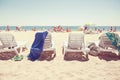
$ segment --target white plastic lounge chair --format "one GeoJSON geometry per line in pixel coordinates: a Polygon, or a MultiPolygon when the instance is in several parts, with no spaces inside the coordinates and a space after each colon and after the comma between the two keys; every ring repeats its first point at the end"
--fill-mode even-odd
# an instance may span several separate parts
{"type": "Polygon", "coordinates": [[[106,33],[104,33],[100,36],[99,47],[100,47],[99,50],[99,54],[104,53],[114,53],[118,54],[118,51],[116,47],[115,47],[107,36],[106,33]]]}
{"type": "Polygon", "coordinates": [[[64,42],[63,52],[65,61],[66,60],[88,60],[88,54],[87,53],[88,49],[85,49],[84,36],[84,34],[80,33],[70,33],[68,38],[68,43],[66,42],[65,44],[64,42]]]}
{"type": "Polygon", "coordinates": [[[53,34],[49,33],[48,34],[46,37],[44,44],[43,52],[42,52],[40,57],[39,60],[51,60],[55,58],[56,54],[56,50],[54,44],[54,42],[52,40],[52,35],[53,34]]]}
{"type": "Polygon", "coordinates": [[[12,52],[11,51],[15,53],[15,55],[17,55],[23,51],[23,48],[27,48],[26,45],[27,42],[26,41],[20,42],[19,40],[19,43],[17,43],[13,35],[9,33],[0,33],[0,40],[2,44],[2,46],[0,50],[0,53],[12,52]],[[17,50],[20,49],[20,51],[17,50]]]}
{"type": "MultiPolygon", "coordinates": [[[[90,47],[90,51],[89,54],[93,56],[97,56],[99,59],[103,59],[107,61],[114,60],[118,60],[120,56],[119,55],[118,49],[114,46],[109,38],[106,34],[107,33],[102,33],[99,38],[99,41],[97,41],[89,42],[88,47],[89,49],[90,47]]],[[[114,37],[113,38],[114,39],[116,40],[114,37]]],[[[112,36],[110,37],[112,38],[112,36]]]]}

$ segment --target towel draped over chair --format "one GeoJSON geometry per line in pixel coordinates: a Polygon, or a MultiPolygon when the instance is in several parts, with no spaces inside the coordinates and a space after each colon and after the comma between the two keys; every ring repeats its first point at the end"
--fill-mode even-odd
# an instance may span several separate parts
{"type": "Polygon", "coordinates": [[[30,54],[29,52],[28,58],[33,61],[37,60],[40,56],[43,50],[44,44],[45,39],[48,33],[47,31],[43,32],[37,32],[35,36],[35,39],[31,47],[30,54]]]}
{"type": "Polygon", "coordinates": [[[118,34],[114,33],[107,32],[106,34],[107,36],[115,47],[118,49],[119,54],[120,56],[120,38],[118,34]]]}

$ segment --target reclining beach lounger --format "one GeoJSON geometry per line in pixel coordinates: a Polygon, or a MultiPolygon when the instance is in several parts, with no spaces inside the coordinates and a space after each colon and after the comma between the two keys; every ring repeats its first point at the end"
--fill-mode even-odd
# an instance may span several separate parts
{"type": "Polygon", "coordinates": [[[12,58],[17,55],[21,54],[24,48],[28,48],[26,46],[27,42],[26,41],[20,42],[20,40],[18,44],[15,39],[13,34],[9,33],[0,33],[0,40],[2,44],[1,47],[0,51],[0,55],[1,59],[8,59],[12,58]]]}
{"type": "Polygon", "coordinates": [[[32,61],[39,60],[50,60],[54,59],[54,58],[56,54],[55,49],[52,43],[52,38],[51,34],[46,31],[44,32],[37,32],[35,35],[35,39],[31,47],[30,54],[28,55],[28,59],[32,61]]]}
{"type": "Polygon", "coordinates": [[[120,55],[120,38],[118,34],[116,33],[112,33],[109,32],[101,34],[101,36],[99,38],[99,43],[95,43],[93,42],[89,45],[90,51],[89,53],[94,56],[98,56],[100,59],[104,59],[108,61],[109,60],[115,60],[119,59],[120,55]]]}
{"type": "Polygon", "coordinates": [[[55,58],[56,54],[55,44],[52,40],[52,34],[50,33],[48,33],[45,39],[44,45],[43,52],[42,52],[40,57],[39,60],[53,60],[55,58]]]}
{"type": "Polygon", "coordinates": [[[70,33],[68,39],[68,43],[66,42],[64,43],[63,48],[64,59],[67,60],[79,60],[84,61],[88,60],[88,49],[85,49],[84,36],[84,34],[80,33],[70,33]]]}
{"type": "MultiPolygon", "coordinates": [[[[99,49],[99,54],[101,54],[101,53],[116,53],[117,55],[119,55],[119,50],[120,48],[119,47],[120,47],[120,44],[119,43],[120,41],[118,41],[118,39],[119,38],[117,33],[104,33],[100,37],[99,47],[101,48],[99,49]],[[114,41],[111,40],[111,41],[109,37],[111,37],[114,41]],[[113,37],[112,35],[114,35],[113,37]],[[114,41],[116,41],[114,42],[114,41]],[[115,43],[115,45],[114,44],[115,43]],[[110,35],[110,36],[109,36],[110,35]],[[116,36],[115,36],[116,35],[116,36]],[[115,46],[116,45],[116,46],[115,46]]],[[[119,39],[120,40],[120,39],[119,39]]]]}

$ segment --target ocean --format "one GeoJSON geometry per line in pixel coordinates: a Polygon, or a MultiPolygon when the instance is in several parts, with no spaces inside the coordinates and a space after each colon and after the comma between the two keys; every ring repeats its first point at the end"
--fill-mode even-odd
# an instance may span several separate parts
{"type": "MultiPolygon", "coordinates": [[[[54,28],[54,26],[21,26],[22,29],[25,30],[29,31],[33,29],[34,28],[36,28],[36,30],[49,30],[54,28]]],[[[98,29],[106,31],[110,30],[111,27],[113,28],[113,31],[115,27],[116,27],[116,30],[119,31],[120,31],[120,26],[94,26],[89,26],[89,29],[94,30],[95,30],[95,27],[98,29]]],[[[61,26],[65,31],[68,27],[71,31],[76,31],[80,29],[82,27],[78,26],[61,26]]],[[[16,26],[9,26],[10,30],[16,30],[16,26]]],[[[6,27],[8,26],[0,26],[0,30],[6,30],[6,27]]]]}

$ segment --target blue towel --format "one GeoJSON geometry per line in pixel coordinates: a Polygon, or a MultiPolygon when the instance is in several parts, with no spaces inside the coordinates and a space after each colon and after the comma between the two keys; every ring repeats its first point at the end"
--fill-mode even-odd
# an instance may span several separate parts
{"type": "Polygon", "coordinates": [[[28,59],[30,59],[32,61],[33,61],[37,60],[40,56],[43,50],[44,44],[45,39],[48,33],[47,31],[43,32],[37,32],[35,36],[35,39],[31,47],[30,54],[29,52],[28,59]]]}

